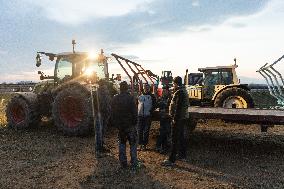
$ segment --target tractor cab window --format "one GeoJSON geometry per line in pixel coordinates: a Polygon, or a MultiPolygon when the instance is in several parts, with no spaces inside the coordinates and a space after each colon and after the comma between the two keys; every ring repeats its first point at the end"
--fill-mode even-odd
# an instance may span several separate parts
{"type": "Polygon", "coordinates": [[[107,71],[106,70],[106,66],[102,63],[100,63],[96,61],[92,61],[88,60],[90,61],[86,61],[82,69],[82,73],[86,76],[90,78],[96,77],[95,78],[97,79],[95,80],[105,79],[107,71]]]}
{"type": "Polygon", "coordinates": [[[220,80],[220,75],[218,71],[213,71],[211,72],[205,72],[205,74],[204,85],[207,86],[218,85],[220,80]]]}
{"type": "Polygon", "coordinates": [[[224,85],[228,85],[233,83],[233,73],[230,71],[223,70],[221,76],[221,84],[224,85]]]}
{"type": "Polygon", "coordinates": [[[205,74],[204,85],[208,86],[215,85],[228,85],[233,83],[233,75],[231,71],[229,70],[218,70],[214,71],[208,71],[203,74],[205,74]]]}
{"type": "Polygon", "coordinates": [[[70,79],[72,76],[72,63],[69,61],[64,59],[60,59],[58,63],[56,72],[55,74],[59,80],[70,79]]]}
{"type": "Polygon", "coordinates": [[[94,61],[95,62],[90,62],[90,68],[94,70],[95,70],[96,74],[98,78],[99,79],[104,79],[106,75],[105,74],[105,68],[104,64],[99,63],[94,61]]]}

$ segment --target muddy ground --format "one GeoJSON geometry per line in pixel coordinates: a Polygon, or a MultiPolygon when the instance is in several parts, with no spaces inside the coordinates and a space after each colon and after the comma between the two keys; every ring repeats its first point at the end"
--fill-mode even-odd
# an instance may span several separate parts
{"type": "Polygon", "coordinates": [[[284,126],[279,126],[269,129],[269,133],[260,133],[259,128],[255,125],[246,126],[233,124],[226,124],[220,121],[200,122],[196,131],[192,134],[188,149],[188,159],[183,162],[178,161],[176,166],[172,168],[166,168],[159,165],[167,156],[154,152],[154,145],[158,124],[153,122],[152,128],[150,150],[143,152],[139,152],[139,157],[146,167],[136,172],[125,170],[121,170],[118,161],[118,153],[116,135],[115,130],[110,133],[106,141],[111,151],[105,158],[94,159],[94,137],[77,138],[66,137],[56,132],[56,128],[49,124],[44,124],[35,129],[23,131],[10,130],[4,127],[0,128],[0,188],[284,188],[284,126]]]}

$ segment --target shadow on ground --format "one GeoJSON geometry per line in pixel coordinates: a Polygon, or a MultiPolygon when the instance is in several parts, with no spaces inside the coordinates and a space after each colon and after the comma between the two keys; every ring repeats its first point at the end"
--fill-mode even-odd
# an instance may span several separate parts
{"type": "Polygon", "coordinates": [[[189,142],[188,155],[186,162],[182,162],[177,165],[176,169],[191,173],[195,173],[205,178],[205,177],[227,183],[234,187],[249,188],[284,188],[284,136],[282,135],[261,134],[261,135],[238,133],[225,133],[221,131],[204,131],[200,130],[193,133],[189,142]]]}

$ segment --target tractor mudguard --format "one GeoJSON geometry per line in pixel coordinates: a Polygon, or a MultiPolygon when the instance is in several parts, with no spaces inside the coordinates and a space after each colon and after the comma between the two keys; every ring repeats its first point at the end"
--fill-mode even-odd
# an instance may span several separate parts
{"type": "Polygon", "coordinates": [[[223,91],[229,88],[233,88],[234,87],[243,89],[247,91],[250,91],[250,87],[249,89],[248,85],[244,84],[233,84],[229,85],[223,85],[225,86],[218,91],[218,92],[213,95],[212,99],[213,103],[218,95],[219,94],[223,91]]]}

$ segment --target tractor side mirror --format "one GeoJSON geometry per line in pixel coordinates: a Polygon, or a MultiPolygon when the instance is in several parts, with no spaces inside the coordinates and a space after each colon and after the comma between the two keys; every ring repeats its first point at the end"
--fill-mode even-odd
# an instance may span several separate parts
{"type": "Polygon", "coordinates": [[[36,59],[36,65],[38,68],[41,64],[41,58],[40,54],[37,54],[36,59]]]}
{"type": "Polygon", "coordinates": [[[38,71],[38,73],[40,76],[40,80],[44,80],[44,73],[42,71],[38,71]]]}

